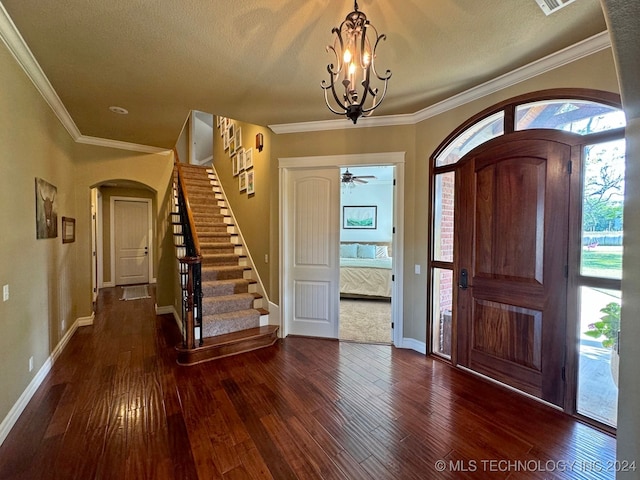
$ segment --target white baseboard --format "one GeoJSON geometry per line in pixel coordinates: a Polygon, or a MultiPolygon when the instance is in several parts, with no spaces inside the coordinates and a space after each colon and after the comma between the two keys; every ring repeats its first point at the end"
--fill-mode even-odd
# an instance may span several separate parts
{"type": "Polygon", "coordinates": [[[115,286],[114,282],[104,282],[103,285],[104,288],[110,288],[115,287],[115,286]]]}
{"type": "Polygon", "coordinates": [[[427,352],[426,343],[414,339],[408,338],[403,338],[401,345],[395,345],[399,348],[410,349],[426,355],[427,352]]]}
{"type": "Polygon", "coordinates": [[[269,325],[274,325],[280,327],[279,331],[279,335],[283,334],[282,333],[281,316],[281,311],[280,306],[270,301],[268,302],[269,320],[269,325]]]}
{"type": "Polygon", "coordinates": [[[42,366],[38,371],[0,424],[0,445],[2,445],[6,438],[33,396],[46,377],[55,362],[62,352],[77,329],[82,326],[92,325],[95,315],[93,311],[91,316],[78,318],[56,346],[42,366]]]}

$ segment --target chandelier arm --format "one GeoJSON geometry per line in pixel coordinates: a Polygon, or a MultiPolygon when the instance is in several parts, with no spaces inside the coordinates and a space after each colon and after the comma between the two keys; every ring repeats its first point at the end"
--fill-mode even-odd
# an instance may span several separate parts
{"type": "Polygon", "coordinates": [[[334,73],[332,68],[333,64],[329,64],[327,68],[330,75],[330,83],[328,86],[325,80],[322,81],[321,85],[324,90],[325,88],[325,98],[326,96],[326,91],[330,88],[335,101],[337,105],[339,105],[346,110],[346,106],[343,106],[341,102],[335,89],[335,80],[338,76],[340,70],[336,73],[334,73]]]}
{"type": "Polygon", "coordinates": [[[346,112],[346,108],[342,106],[342,105],[335,91],[334,77],[335,76],[331,75],[331,82],[329,85],[324,79],[321,83],[321,86],[324,90],[325,102],[327,106],[333,113],[337,114],[342,115],[346,112]],[[330,89],[336,103],[343,111],[338,111],[333,108],[330,103],[328,99],[328,95],[327,91],[330,89]]]}
{"type": "Polygon", "coordinates": [[[385,96],[387,91],[388,79],[384,82],[383,90],[378,100],[378,89],[374,92],[371,93],[375,96],[374,97],[373,103],[371,107],[367,109],[363,109],[363,114],[372,112],[372,111],[380,105],[384,99],[385,96]]]}

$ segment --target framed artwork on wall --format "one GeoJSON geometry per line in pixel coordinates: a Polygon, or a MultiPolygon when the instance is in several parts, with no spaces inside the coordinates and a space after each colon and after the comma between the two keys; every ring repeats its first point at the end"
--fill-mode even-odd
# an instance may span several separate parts
{"type": "Polygon", "coordinates": [[[247,194],[250,195],[255,194],[254,170],[251,170],[246,172],[247,182],[247,194]]]}
{"type": "Polygon", "coordinates": [[[377,206],[343,206],[343,229],[377,229],[377,206]]]}
{"type": "Polygon", "coordinates": [[[239,191],[241,192],[246,190],[247,188],[247,173],[245,172],[240,172],[239,177],[239,191]]]}
{"type": "Polygon", "coordinates": [[[251,169],[253,166],[253,150],[254,149],[250,148],[245,150],[245,169],[251,169]]]}
{"type": "Polygon", "coordinates": [[[70,243],[75,242],[75,219],[73,218],[62,216],[62,243],[70,243]]]}
{"type": "Polygon", "coordinates": [[[57,238],[57,205],[56,201],[57,191],[57,187],[39,178],[35,178],[36,221],[36,239],[57,238]]]}

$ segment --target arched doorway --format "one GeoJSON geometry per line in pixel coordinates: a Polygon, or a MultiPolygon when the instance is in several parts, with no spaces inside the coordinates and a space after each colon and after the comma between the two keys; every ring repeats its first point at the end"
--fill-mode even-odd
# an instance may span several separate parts
{"type": "MultiPolygon", "coordinates": [[[[625,123],[617,95],[597,91],[560,90],[536,93],[503,102],[471,118],[452,133],[433,154],[429,292],[431,317],[429,321],[430,353],[448,358],[452,363],[489,377],[608,427],[615,427],[615,411],[602,415],[588,403],[590,386],[584,369],[594,350],[587,356],[583,348],[598,348],[609,365],[616,351],[604,348],[603,338],[590,338],[586,331],[599,320],[599,308],[586,301],[594,298],[596,292],[619,304],[622,246],[594,247],[591,207],[601,208],[596,216],[612,218],[608,224],[597,226],[604,242],[616,242],[614,230],[622,230],[621,208],[624,183],[624,146],[620,152],[625,123]],[[607,258],[616,265],[606,269],[607,258]]],[[[616,404],[617,388],[605,392],[612,406],[616,404]]]]}

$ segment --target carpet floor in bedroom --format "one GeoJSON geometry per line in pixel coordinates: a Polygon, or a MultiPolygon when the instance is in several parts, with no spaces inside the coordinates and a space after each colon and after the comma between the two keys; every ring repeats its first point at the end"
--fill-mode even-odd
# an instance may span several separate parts
{"type": "Polygon", "coordinates": [[[383,300],[353,299],[343,299],[340,300],[340,321],[339,336],[340,340],[373,343],[391,343],[391,302],[383,300]]]}

